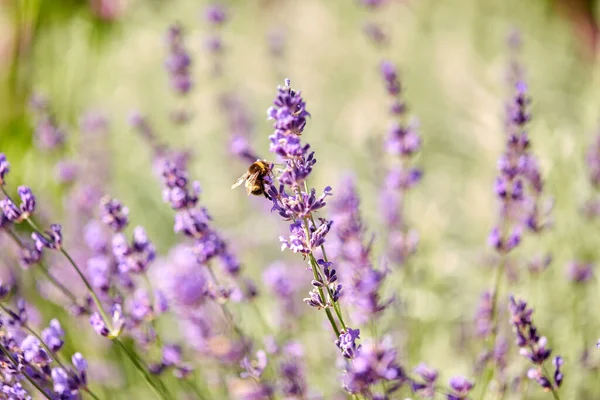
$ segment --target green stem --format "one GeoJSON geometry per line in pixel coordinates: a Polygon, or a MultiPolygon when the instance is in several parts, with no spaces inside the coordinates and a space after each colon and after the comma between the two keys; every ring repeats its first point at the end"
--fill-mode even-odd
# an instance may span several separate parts
{"type": "MultiPolygon", "coordinates": [[[[41,269],[43,273],[51,283],[55,285],[58,289],[74,303],[77,304],[75,295],[72,293],[63,285],[50,274],[46,266],[40,261],[39,264],[41,269]]],[[[24,244],[17,234],[8,227],[5,231],[22,250],[25,246],[24,244]]]]}
{"type": "MultiPolygon", "coordinates": [[[[333,294],[330,288],[327,286],[328,293],[332,301],[333,307],[344,330],[348,329],[347,328],[342,315],[340,306],[338,301],[333,301],[333,294]]],[[[328,259],[324,244],[320,246],[322,252],[324,261],[329,263],[328,259]]],[[[304,184],[305,193],[309,193],[309,190],[307,181],[305,179],[304,184]]],[[[311,213],[309,217],[312,223],[316,228],[316,223],[314,217],[311,213]]],[[[311,253],[311,256],[315,257],[311,253]]],[[[307,236],[308,241],[309,236],[307,236]]]]}
{"type": "Polygon", "coordinates": [[[551,377],[548,373],[546,368],[545,365],[542,365],[542,369],[544,374],[550,383],[550,390],[555,400],[560,400],[560,398],[554,387],[554,385],[550,382],[552,382],[551,377]]]}
{"type": "MultiPolygon", "coordinates": [[[[340,335],[340,331],[333,317],[329,308],[325,306],[325,311],[328,319],[337,337],[341,336],[340,335]]],[[[318,270],[318,265],[315,260],[311,253],[309,258],[311,266],[311,270],[313,271],[313,276],[316,281],[321,281],[318,270]]],[[[324,292],[320,286],[318,289],[320,297],[325,300],[324,292]]],[[[308,231],[307,234],[308,236],[308,231]]]]}
{"type": "MultiPolygon", "coordinates": [[[[246,336],[239,326],[234,322],[233,316],[226,304],[217,301],[225,317],[228,321],[232,328],[240,338],[244,338],[246,336]]],[[[219,281],[214,271],[211,266],[212,265],[207,264],[208,271],[216,286],[220,286],[219,281]]]]}
{"type": "Polygon", "coordinates": [[[88,388],[86,387],[85,386],[84,391],[87,393],[94,399],[96,400],[100,400],[101,399],[88,388]]]}
{"type": "MultiPolygon", "coordinates": [[[[88,280],[79,268],[70,255],[62,246],[59,249],[76,271],[85,285],[93,299],[94,302],[105,323],[109,328],[112,333],[113,330],[111,320],[105,312],[99,299],[88,280]]],[[[25,219],[35,232],[44,237],[45,235],[33,220],[29,217],[25,219]]]]}
{"type": "MultiPolygon", "coordinates": [[[[331,303],[332,303],[334,311],[335,311],[344,331],[347,329],[342,316],[339,306],[338,302],[334,301],[333,298],[333,293],[332,289],[328,286],[326,286],[327,292],[331,303]]],[[[311,264],[317,267],[318,269],[318,264],[312,252],[308,255],[311,259],[311,264]]],[[[320,292],[321,296],[323,296],[323,293],[321,289],[320,292]]],[[[317,274],[319,274],[320,275],[318,271],[317,274]]]]}
{"type": "Polygon", "coordinates": [[[151,306],[152,314],[152,318],[150,322],[156,336],[156,342],[159,347],[163,346],[160,337],[156,324],[155,315],[155,298],[153,288],[147,273],[142,273],[144,279],[148,288],[150,302],[151,306]]]}
{"type": "MultiPolygon", "coordinates": [[[[53,400],[52,399],[39,384],[26,373],[24,369],[21,372],[26,378],[43,396],[49,400],[53,400]]],[[[17,368],[18,370],[18,365],[17,361],[13,358],[9,351],[1,344],[0,345],[0,349],[4,355],[8,357],[11,361],[16,370],[17,368]]]]}
{"type": "MultiPolygon", "coordinates": [[[[492,352],[496,343],[496,339],[498,327],[496,325],[499,292],[501,288],[502,278],[506,263],[505,254],[501,254],[501,258],[495,272],[494,283],[491,305],[491,325],[492,329],[489,340],[489,344],[492,352]]],[[[495,369],[493,366],[486,369],[492,368],[491,375],[483,384],[480,399],[484,399],[490,382],[492,380],[495,369]]]]}
{"type": "Polygon", "coordinates": [[[106,314],[102,305],[98,297],[87,279],[74,261],[69,254],[65,249],[61,247],[60,250],[61,252],[67,259],[76,271],[84,283],[89,292],[92,297],[95,304],[105,323],[109,328],[112,333],[112,329],[113,331],[111,320],[106,314]]]}
{"type": "Polygon", "coordinates": [[[74,294],[67,289],[62,283],[52,276],[47,268],[44,264],[40,262],[40,270],[45,277],[57,288],[67,297],[71,300],[73,304],[77,305],[77,300],[74,294]]]}
{"type": "Polygon", "coordinates": [[[157,387],[155,382],[152,379],[146,370],[141,364],[135,356],[130,351],[120,340],[115,338],[114,340],[122,349],[127,356],[138,370],[153,391],[159,398],[167,400],[167,396],[157,387]]]}

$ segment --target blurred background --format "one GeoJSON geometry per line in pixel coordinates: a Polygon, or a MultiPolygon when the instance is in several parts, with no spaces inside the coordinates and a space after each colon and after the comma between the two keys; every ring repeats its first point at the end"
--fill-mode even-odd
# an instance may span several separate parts
{"type": "MultiPolygon", "coordinates": [[[[311,116],[303,137],[310,144],[318,160],[311,185],[336,187],[348,172],[355,175],[367,230],[374,235],[374,258],[382,256],[377,237],[382,235],[378,198],[386,163],[382,147],[387,125],[387,95],[378,69],[385,58],[397,64],[411,114],[419,118],[423,147],[416,161],[424,170],[423,183],[410,193],[406,214],[422,240],[410,266],[417,276],[406,282],[400,269],[393,268],[384,291],[410,304],[401,316],[397,305],[383,317],[380,330],[393,332],[411,320],[411,335],[395,335],[403,363],[412,368],[421,360],[440,369],[445,382],[453,373],[471,376],[479,347],[468,334],[482,291],[491,288],[492,274],[486,240],[498,212],[492,188],[504,142],[503,111],[511,90],[505,77],[515,50],[509,45],[511,34],[518,30],[522,46],[516,51],[533,99],[530,132],[533,152],[539,157],[548,196],[554,198],[554,228],[540,237],[528,238],[519,250],[513,278],[503,291],[527,298],[535,310],[534,318],[553,349],[566,359],[563,399],[599,399],[597,340],[600,322],[595,316],[597,281],[578,286],[566,279],[566,266],[572,259],[596,263],[600,255],[598,223],[581,215],[582,205],[595,194],[586,169],[586,150],[600,133],[600,69],[597,62],[598,5],[587,0],[450,0],[386,1],[383,7],[369,7],[359,0],[224,0],[230,19],[217,29],[204,19],[205,2],[177,0],[0,0],[0,148],[11,161],[11,191],[19,184],[31,185],[48,220],[67,222],[72,208],[69,184],[56,179],[58,160],[85,158],[89,151],[99,149],[103,162],[94,177],[102,176],[106,191],[129,206],[132,223],[143,225],[163,256],[178,241],[172,230],[172,212],[162,201],[160,184],[153,173],[151,146],[129,124],[133,112],[144,114],[161,142],[190,152],[190,176],[202,183],[201,198],[247,270],[260,284],[264,269],[277,260],[298,264],[304,284],[298,302],[310,288],[310,275],[297,257],[280,252],[279,238],[287,229],[262,201],[229,188],[248,166],[231,154],[232,119],[221,105],[225,92],[242,104],[250,124],[249,139],[260,156],[268,157],[268,136],[273,131],[265,113],[285,77],[302,92],[311,116]],[[168,52],[166,34],[170,24],[180,22],[192,61],[193,90],[183,98],[173,93],[163,64],[168,52]],[[65,146],[57,151],[44,151],[35,140],[36,115],[30,104],[33,94],[44,96],[65,136],[65,146]],[[105,135],[91,137],[84,133],[91,114],[106,117],[105,135]],[[389,46],[376,46],[365,33],[365,24],[378,24],[386,34],[389,46]],[[552,253],[549,269],[533,275],[526,266],[530,259],[552,253]],[[192,118],[186,126],[172,123],[175,108],[191,112],[192,118]],[[210,39],[217,31],[222,41],[220,51],[211,51],[210,39]]],[[[335,349],[326,339],[322,313],[307,311],[301,338],[311,365],[334,358],[335,349]]],[[[329,399],[339,392],[338,377],[319,368],[308,371],[309,382],[329,399]]],[[[261,333],[242,305],[231,309],[244,327],[261,333]]],[[[257,300],[269,321],[276,321],[277,311],[266,294],[257,300]]],[[[42,314],[61,312],[57,307],[41,299],[32,299],[42,314]]],[[[549,398],[534,385],[526,393],[507,398],[549,398]]],[[[141,398],[117,384],[114,398],[141,398]]],[[[515,371],[526,367],[512,347],[515,371]]],[[[5,268],[11,268],[8,253],[2,253],[5,268]]],[[[85,350],[93,362],[95,350],[85,350]]]]}

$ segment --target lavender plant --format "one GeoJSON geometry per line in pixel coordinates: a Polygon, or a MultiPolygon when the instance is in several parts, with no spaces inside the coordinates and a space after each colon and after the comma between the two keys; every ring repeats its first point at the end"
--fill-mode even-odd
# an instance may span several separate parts
{"type": "MultiPolygon", "coordinates": [[[[588,340],[596,327],[589,307],[595,282],[593,236],[585,252],[562,243],[573,236],[565,230],[548,237],[560,263],[567,262],[561,283],[554,270],[543,274],[552,260],[541,240],[532,255],[521,242],[545,231],[552,223],[545,198],[551,190],[569,194],[574,185],[557,185],[562,159],[548,164],[550,185],[546,186],[528,135],[531,103],[521,63],[521,35],[511,32],[504,145],[494,189],[499,211],[488,241],[494,251],[494,281],[482,294],[472,325],[465,318],[466,302],[486,276],[469,275],[470,244],[458,228],[440,247],[419,248],[419,233],[428,240],[431,229],[444,234],[455,221],[452,206],[462,201],[470,208],[464,218],[476,224],[480,183],[467,181],[461,169],[451,182],[413,191],[429,168],[434,183],[440,171],[433,166],[437,159],[476,161],[468,153],[479,140],[466,135],[439,149],[439,135],[428,136],[428,158],[420,159],[422,136],[406,105],[404,85],[393,62],[379,63],[388,100],[389,127],[382,147],[386,155],[368,166],[382,173],[372,178],[382,190],[359,192],[365,182],[358,178],[374,172],[359,165],[339,180],[337,169],[320,167],[310,137],[324,128],[318,160],[346,158],[351,149],[339,146],[327,153],[327,145],[341,129],[345,140],[363,139],[373,124],[370,74],[348,80],[353,65],[335,75],[309,73],[313,87],[322,87],[314,129],[307,129],[310,115],[301,92],[292,89],[289,79],[280,87],[267,117],[274,124],[269,136],[271,157],[253,146],[256,133],[265,129],[242,99],[261,99],[262,71],[307,73],[305,62],[338,61],[336,56],[355,47],[339,12],[328,4],[295,5],[265,1],[255,4],[214,3],[202,10],[206,57],[193,55],[199,45],[187,19],[168,25],[162,59],[172,96],[153,97],[152,108],[131,114],[129,122],[150,150],[152,167],[128,172],[140,177],[153,171],[159,181],[153,191],[130,182],[117,182],[126,163],[116,157],[139,152],[120,131],[119,120],[93,110],[83,113],[76,128],[79,103],[63,108],[64,101],[50,102],[38,94],[30,99],[33,150],[19,155],[21,132],[1,134],[0,149],[12,157],[14,172],[4,152],[0,159],[0,399],[148,398],[142,383],[159,399],[410,399],[566,398],[595,398],[592,372],[597,368],[588,340]],[[553,306],[554,331],[547,333],[566,357],[554,356],[532,320],[533,311],[523,300],[509,299],[507,325],[502,304],[505,279],[515,291],[537,295],[538,313],[553,306]],[[240,162],[251,167],[241,180],[265,209],[246,210],[224,180],[240,162]],[[307,57],[304,46],[312,40],[330,41],[335,35],[314,37],[313,27],[339,30],[345,44],[338,52],[320,46],[307,57]],[[224,118],[224,137],[205,136],[204,123],[215,116],[206,111],[207,98],[218,102],[224,118]],[[280,258],[257,236],[270,237],[262,222],[275,215],[282,229],[280,258]],[[225,49],[232,60],[247,56],[241,42],[252,52],[239,77],[235,68],[223,68],[225,49]],[[256,24],[279,28],[262,37],[258,50],[246,32],[256,24]],[[407,201],[421,201],[427,216],[407,215],[407,201]],[[395,312],[393,302],[410,298],[411,314],[395,312]],[[465,198],[447,199],[448,186],[460,185],[465,198]],[[316,175],[339,184],[318,190],[316,175]],[[428,279],[411,279],[410,269],[418,267],[428,279]],[[522,265],[530,270],[529,280],[517,280],[522,265]],[[584,339],[579,365],[572,350],[584,339]],[[212,76],[196,76],[205,64],[211,68],[212,76]],[[583,369],[591,373],[564,382],[564,373],[574,377],[583,369]],[[125,184],[131,184],[138,200],[128,198],[125,184]],[[262,60],[259,52],[269,45],[270,59],[262,60]],[[155,210],[161,189],[165,210],[155,210]],[[243,20],[253,12],[261,13],[247,25],[243,20]],[[405,272],[392,277],[388,264],[405,272]],[[166,108],[171,121],[160,118],[166,108]],[[345,99],[362,82],[354,97],[345,99]],[[53,182],[43,169],[49,165],[53,182]],[[453,374],[466,367],[466,376],[453,374]],[[241,19],[230,25],[231,14],[241,19]],[[525,361],[520,364],[515,345],[525,361]],[[423,256],[412,258],[418,247],[423,256]]],[[[445,96],[461,99],[484,74],[474,74],[459,82],[464,92],[445,85],[455,74],[442,75],[437,85],[415,85],[415,105],[422,108],[428,131],[438,132],[437,114],[447,124],[445,96]],[[429,86],[439,88],[440,99],[429,99],[429,86]],[[426,102],[436,103],[435,113],[427,113],[426,102]]],[[[370,14],[363,30],[385,59],[399,57],[390,45],[398,3],[384,0],[356,0],[370,14]]],[[[426,36],[444,14],[428,13],[426,4],[401,3],[407,12],[402,25],[419,27],[419,37],[426,36]]],[[[539,102],[539,119],[551,132],[535,151],[547,160],[556,137],[554,120],[543,121],[550,99],[539,102]]],[[[600,187],[600,143],[593,142],[588,155],[588,184],[600,187]]],[[[449,60],[444,42],[430,73],[465,60],[464,53],[449,60]]],[[[583,215],[593,223],[600,207],[595,191],[584,205],[583,215]]],[[[487,121],[484,94],[472,113],[477,124],[487,121]]],[[[423,55],[417,51],[407,60],[406,70],[419,76],[415,62],[423,55]]],[[[30,26],[29,13],[18,14],[18,29],[30,26]]],[[[27,55],[21,47],[31,36],[19,32],[19,58],[27,55]]],[[[80,87],[72,96],[87,101],[88,88],[80,87]]],[[[116,85],[119,102],[129,92],[116,85]]],[[[137,28],[123,24],[123,38],[137,28]]],[[[21,89],[23,74],[18,72],[15,86],[21,89]]],[[[538,74],[531,83],[541,88],[538,74]]]]}

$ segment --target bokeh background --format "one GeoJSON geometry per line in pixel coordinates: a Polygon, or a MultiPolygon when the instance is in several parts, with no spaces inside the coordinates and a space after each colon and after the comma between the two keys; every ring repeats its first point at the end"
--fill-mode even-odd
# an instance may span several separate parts
{"type": "MultiPolygon", "coordinates": [[[[515,278],[503,288],[501,304],[505,305],[508,292],[525,297],[535,309],[535,321],[553,349],[566,359],[563,399],[600,399],[596,343],[600,322],[596,316],[598,282],[578,286],[566,279],[565,265],[574,259],[595,262],[600,255],[598,223],[582,216],[581,207],[594,193],[586,174],[585,153],[600,132],[600,72],[594,50],[598,10],[576,1],[462,0],[389,1],[382,10],[372,10],[350,0],[253,0],[223,1],[232,16],[221,31],[224,46],[220,77],[213,74],[214,60],[203,44],[211,29],[202,17],[206,2],[177,0],[102,1],[6,0],[0,2],[0,147],[12,163],[11,183],[30,185],[51,222],[69,219],[68,187],[55,182],[55,165],[58,159],[84,157],[87,145],[104,149],[108,192],[129,206],[133,223],[143,225],[163,256],[178,241],[172,230],[172,211],[162,202],[160,185],[152,171],[151,149],[127,122],[133,110],[147,115],[162,142],[191,151],[190,175],[202,184],[202,201],[239,255],[248,274],[260,282],[265,267],[278,260],[299,264],[308,292],[311,278],[297,258],[280,252],[279,236],[287,230],[261,201],[229,188],[247,166],[229,153],[230,132],[227,117],[218,104],[222,93],[236,93],[254,122],[252,144],[266,157],[271,124],[265,117],[278,85],[287,76],[303,94],[311,116],[304,134],[319,159],[311,183],[318,188],[331,185],[334,189],[348,172],[356,176],[367,230],[375,235],[374,258],[382,256],[377,237],[382,235],[378,197],[388,160],[381,149],[388,121],[386,92],[378,69],[383,58],[397,63],[412,116],[418,117],[424,146],[416,162],[424,169],[424,180],[409,196],[407,216],[421,238],[418,253],[411,260],[412,278],[393,266],[384,290],[409,306],[395,305],[380,322],[379,330],[391,332],[407,367],[423,361],[440,369],[444,380],[455,373],[473,377],[473,364],[481,347],[469,332],[481,293],[493,284],[486,239],[496,219],[497,205],[492,189],[503,144],[503,112],[510,90],[505,80],[511,52],[506,40],[517,29],[524,44],[518,54],[533,99],[530,132],[534,153],[539,157],[548,195],[554,198],[554,228],[540,237],[528,238],[516,254],[515,278]],[[184,106],[195,115],[188,126],[174,126],[168,115],[182,100],[172,93],[164,67],[166,30],[171,23],[181,22],[193,61],[194,88],[184,106]],[[68,137],[63,154],[42,152],[34,144],[32,115],[28,104],[33,92],[45,95],[68,137]],[[80,117],[90,110],[101,112],[110,124],[103,141],[89,142],[80,132],[80,117]],[[378,22],[389,35],[391,45],[382,50],[367,39],[362,28],[366,22],[378,22]],[[545,272],[532,275],[525,266],[534,255],[552,253],[552,262],[545,272]],[[272,40],[281,40],[281,55],[272,55],[272,40]],[[405,325],[410,324],[410,335],[400,333],[405,325]]],[[[309,383],[329,399],[339,392],[339,373],[332,368],[335,352],[323,325],[323,314],[307,310],[298,339],[306,345],[309,383]]],[[[120,367],[98,367],[91,379],[115,380],[114,389],[104,389],[114,398],[143,398],[144,389],[135,377],[117,380],[120,367]]],[[[104,345],[81,348],[82,338],[94,333],[67,330],[68,346],[86,353],[91,362],[120,364],[104,345]]],[[[239,323],[259,337],[265,333],[242,303],[231,308],[239,323]]],[[[33,293],[29,295],[44,320],[62,310],[33,293]]],[[[277,318],[273,301],[266,293],[257,301],[269,321],[277,318]]],[[[535,383],[523,394],[508,394],[507,398],[548,399],[535,383]]],[[[512,347],[512,371],[524,371],[526,364],[512,347]]],[[[1,252],[5,268],[15,268],[7,252],[1,252]]],[[[177,327],[167,321],[162,328],[177,337],[177,327]]]]}

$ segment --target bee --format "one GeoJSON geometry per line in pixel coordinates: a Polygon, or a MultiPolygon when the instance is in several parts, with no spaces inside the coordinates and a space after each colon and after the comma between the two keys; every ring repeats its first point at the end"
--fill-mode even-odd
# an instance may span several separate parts
{"type": "Polygon", "coordinates": [[[265,190],[264,183],[265,178],[270,176],[272,173],[272,165],[265,160],[257,160],[249,166],[248,170],[233,184],[231,188],[234,189],[244,183],[248,195],[252,194],[255,195],[264,195],[267,199],[271,199],[265,190]]]}

